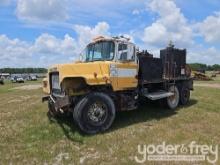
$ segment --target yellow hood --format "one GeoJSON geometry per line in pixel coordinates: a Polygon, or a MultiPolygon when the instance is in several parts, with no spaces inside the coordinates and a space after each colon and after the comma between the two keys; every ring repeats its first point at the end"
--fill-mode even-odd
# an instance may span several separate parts
{"type": "Polygon", "coordinates": [[[106,61],[105,62],[101,61],[96,61],[98,62],[79,63],[66,64],[58,65],[57,65],[49,69],[49,72],[58,71],[59,73],[60,82],[61,82],[66,78],[81,77],[85,79],[87,83],[87,84],[91,85],[102,84],[106,84],[105,77],[109,78],[109,67],[112,62],[106,61]],[[98,76],[95,76],[96,75],[98,76]]]}

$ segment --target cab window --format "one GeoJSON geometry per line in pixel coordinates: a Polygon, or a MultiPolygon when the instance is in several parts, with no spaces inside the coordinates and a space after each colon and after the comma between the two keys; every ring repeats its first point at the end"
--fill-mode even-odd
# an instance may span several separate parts
{"type": "Polygon", "coordinates": [[[135,49],[133,45],[129,44],[119,44],[118,47],[119,60],[124,61],[134,61],[135,59],[135,49]]]}
{"type": "Polygon", "coordinates": [[[86,54],[86,59],[84,60],[88,62],[91,61],[99,61],[112,60],[114,58],[114,54],[115,48],[114,42],[110,41],[101,41],[103,42],[99,42],[92,44],[88,45],[86,49],[84,54],[86,54]]]}

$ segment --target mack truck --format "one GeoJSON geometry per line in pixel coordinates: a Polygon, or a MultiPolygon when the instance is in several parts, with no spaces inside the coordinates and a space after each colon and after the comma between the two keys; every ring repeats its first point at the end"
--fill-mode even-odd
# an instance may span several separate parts
{"type": "Polygon", "coordinates": [[[185,105],[189,103],[190,97],[190,91],[193,90],[193,80],[191,76],[191,71],[186,62],[186,49],[178,49],[172,44],[160,51],[160,57],[155,57],[147,51],[139,51],[139,48],[127,38],[123,37],[106,37],[100,36],[91,41],[80,55],[80,60],[67,64],[61,64],[52,66],[48,70],[47,78],[43,80],[43,90],[47,95],[42,98],[42,102],[47,101],[50,115],[57,116],[64,114],[71,114],[74,121],[81,131],[87,134],[94,134],[106,131],[110,128],[115,118],[117,111],[128,111],[137,109],[143,100],[145,101],[149,100],[161,102],[173,111],[180,105],[185,105]]]}

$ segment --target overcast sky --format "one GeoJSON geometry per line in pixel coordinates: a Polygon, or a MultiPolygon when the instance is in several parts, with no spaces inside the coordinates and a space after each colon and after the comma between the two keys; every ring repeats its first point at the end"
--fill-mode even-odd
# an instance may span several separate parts
{"type": "Polygon", "coordinates": [[[69,62],[73,61],[91,39],[98,35],[111,35],[109,36],[124,35],[129,36],[140,48],[148,50],[158,56],[160,49],[165,47],[171,39],[178,48],[187,48],[188,52],[188,62],[198,62],[210,64],[220,63],[220,0],[192,0],[188,1],[184,0],[107,0],[26,0],[0,0],[0,67],[47,67],[52,64],[69,62]]]}

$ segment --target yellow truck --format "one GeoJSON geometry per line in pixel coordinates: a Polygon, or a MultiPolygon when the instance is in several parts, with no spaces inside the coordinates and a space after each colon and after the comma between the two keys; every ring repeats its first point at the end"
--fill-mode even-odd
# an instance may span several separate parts
{"type": "Polygon", "coordinates": [[[80,57],[80,61],[68,64],[55,65],[49,68],[47,78],[43,80],[43,91],[48,95],[42,98],[42,101],[48,101],[49,113],[54,116],[67,113],[71,113],[75,122],[82,131],[89,134],[93,134],[105,131],[110,128],[115,118],[116,111],[125,111],[137,109],[140,104],[140,100],[159,100],[164,103],[171,109],[176,109],[179,104],[185,105],[189,102],[190,96],[190,90],[193,90],[193,81],[189,74],[191,74],[186,64],[186,50],[175,49],[173,45],[169,45],[166,49],[160,51],[160,58],[156,58],[151,54],[146,51],[139,51],[134,43],[130,42],[128,38],[122,37],[101,37],[96,38],[90,43],[86,47],[80,57]]]}

